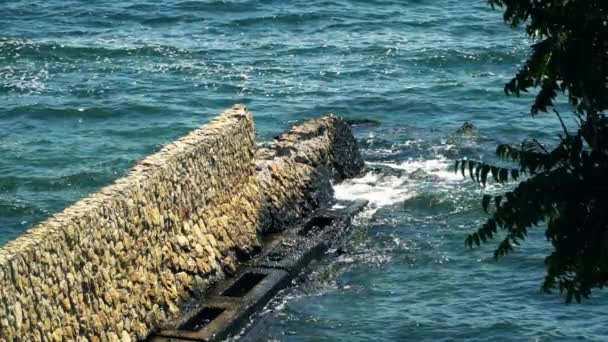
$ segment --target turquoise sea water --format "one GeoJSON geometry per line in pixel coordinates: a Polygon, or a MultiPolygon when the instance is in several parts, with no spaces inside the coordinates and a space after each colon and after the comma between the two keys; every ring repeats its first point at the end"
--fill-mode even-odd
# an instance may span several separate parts
{"type": "Polygon", "coordinates": [[[263,338],[289,341],[510,340],[606,340],[608,332],[604,317],[608,309],[608,294],[599,291],[582,305],[565,305],[559,297],[538,292],[543,273],[543,256],[549,251],[540,228],[520,250],[497,264],[490,257],[491,247],[470,251],[463,248],[463,237],[484,219],[479,204],[481,189],[445,170],[453,159],[463,157],[491,159],[496,143],[517,141],[532,135],[547,142],[554,139],[559,127],[551,116],[531,118],[528,111],[530,98],[505,98],[502,87],[525,57],[529,43],[520,31],[511,30],[480,0],[236,1],[118,1],[20,0],[0,2],[0,243],[5,243],[38,221],[121,176],[138,159],[191,130],[233,103],[245,103],[254,113],[260,141],[265,141],[295,121],[332,111],[346,117],[380,120],[381,126],[354,129],[369,166],[379,170],[335,187],[339,199],[368,198],[372,207],[363,214],[348,241],[348,254],[321,263],[307,284],[287,292],[269,310],[272,318],[263,338]],[[454,136],[454,130],[469,119],[479,130],[471,137],[454,136]],[[430,177],[412,180],[407,174],[422,168],[430,177]]]}

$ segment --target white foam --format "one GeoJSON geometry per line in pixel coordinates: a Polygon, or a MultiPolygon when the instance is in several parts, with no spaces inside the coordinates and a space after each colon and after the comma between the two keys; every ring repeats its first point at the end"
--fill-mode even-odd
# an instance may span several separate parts
{"type": "Polygon", "coordinates": [[[452,166],[454,162],[439,154],[435,159],[423,159],[421,158],[417,159],[411,158],[400,163],[389,163],[369,162],[366,164],[371,165],[386,166],[392,168],[406,171],[407,173],[411,173],[420,170],[446,181],[460,181],[465,178],[459,173],[455,173],[452,166]]]}
{"type": "Polygon", "coordinates": [[[361,177],[347,180],[334,186],[335,196],[337,200],[369,200],[369,208],[377,208],[390,205],[396,203],[406,200],[414,196],[415,192],[407,186],[407,179],[403,177],[387,176],[378,173],[369,172],[361,177]]]}
{"type": "MultiPolygon", "coordinates": [[[[422,183],[414,179],[410,179],[409,174],[419,170],[421,170],[438,178],[430,181],[441,183],[440,186],[444,185],[450,187],[455,186],[449,183],[464,181],[462,175],[455,173],[451,167],[451,161],[443,156],[440,155],[433,159],[411,159],[398,163],[367,162],[367,165],[374,166],[382,166],[405,171],[402,176],[388,175],[371,171],[360,177],[347,180],[334,186],[335,198],[339,200],[369,200],[368,209],[362,215],[370,217],[381,207],[388,206],[405,201],[417,195],[416,187],[422,183]]],[[[424,179],[422,182],[428,182],[424,179]]]]}
{"type": "Polygon", "coordinates": [[[36,93],[40,93],[46,90],[46,84],[49,78],[48,70],[44,69],[36,68],[30,63],[31,68],[37,71],[33,71],[18,69],[14,69],[10,66],[0,68],[0,85],[20,91],[36,93]]]}

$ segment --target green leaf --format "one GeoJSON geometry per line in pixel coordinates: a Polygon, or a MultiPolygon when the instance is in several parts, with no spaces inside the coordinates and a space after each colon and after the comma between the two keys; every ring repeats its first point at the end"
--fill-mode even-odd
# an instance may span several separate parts
{"type": "Polygon", "coordinates": [[[489,165],[483,165],[481,173],[481,182],[484,187],[487,183],[487,176],[491,169],[489,165]]]}
{"type": "Polygon", "coordinates": [[[512,170],[511,171],[511,178],[515,181],[517,181],[519,178],[520,173],[519,170],[514,169],[512,170]]]}
{"type": "Polygon", "coordinates": [[[501,183],[507,182],[508,180],[508,170],[503,168],[499,170],[499,179],[501,183]]]}
{"type": "Polygon", "coordinates": [[[494,166],[491,166],[491,173],[493,177],[493,178],[496,182],[500,182],[499,181],[498,175],[499,171],[498,167],[494,166]]]}
{"type": "Polygon", "coordinates": [[[465,240],[465,247],[467,247],[472,248],[473,240],[472,236],[470,234],[465,240]]]}
{"type": "Polygon", "coordinates": [[[497,208],[497,210],[500,206],[500,204],[502,200],[502,196],[498,195],[499,196],[495,196],[494,199],[495,208],[497,208]]]}
{"type": "Polygon", "coordinates": [[[482,199],[482,205],[484,212],[488,213],[488,208],[491,198],[491,196],[489,195],[484,195],[482,199]]]}
{"type": "Polygon", "coordinates": [[[478,233],[474,233],[473,235],[472,233],[472,237],[474,242],[477,246],[480,246],[480,240],[479,235],[478,233]]]}
{"type": "Polygon", "coordinates": [[[469,161],[469,175],[471,179],[471,180],[475,182],[474,173],[474,168],[476,164],[475,162],[471,161],[469,161]]]}
{"type": "Polygon", "coordinates": [[[468,162],[467,160],[462,160],[461,163],[461,173],[463,177],[466,177],[465,170],[466,167],[468,162]]]}

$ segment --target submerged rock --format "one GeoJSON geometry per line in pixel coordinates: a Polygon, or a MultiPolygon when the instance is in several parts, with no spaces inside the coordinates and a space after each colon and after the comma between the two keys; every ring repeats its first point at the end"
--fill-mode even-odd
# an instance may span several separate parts
{"type": "Polygon", "coordinates": [[[412,179],[425,179],[432,175],[429,175],[427,172],[420,168],[409,174],[409,178],[412,179]]]}
{"type": "Polygon", "coordinates": [[[365,167],[364,172],[364,173],[371,172],[375,173],[380,174],[384,177],[391,177],[389,176],[397,177],[401,177],[404,175],[405,171],[403,170],[394,168],[387,165],[370,165],[365,167]]]}
{"type": "Polygon", "coordinates": [[[381,122],[377,120],[369,119],[348,119],[346,121],[349,126],[380,126],[381,122]]]}
{"type": "Polygon", "coordinates": [[[473,123],[469,122],[471,121],[466,121],[457,131],[457,133],[465,135],[469,135],[473,134],[476,129],[476,128],[473,123]]]}

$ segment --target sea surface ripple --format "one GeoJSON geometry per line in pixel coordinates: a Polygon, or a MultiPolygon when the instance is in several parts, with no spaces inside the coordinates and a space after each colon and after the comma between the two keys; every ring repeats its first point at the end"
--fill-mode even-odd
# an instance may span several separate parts
{"type": "MultiPolygon", "coordinates": [[[[372,202],[348,239],[348,254],[324,262],[312,273],[310,285],[294,288],[268,311],[273,318],[262,340],[306,341],[495,340],[502,341],[605,340],[608,333],[605,317],[608,295],[600,290],[581,305],[564,305],[561,297],[539,293],[545,254],[550,250],[540,228],[534,231],[529,242],[501,262],[491,260],[491,245],[473,251],[463,248],[463,237],[484,220],[478,202],[483,191],[447,170],[453,159],[467,157],[492,161],[496,143],[513,142],[532,136],[551,144],[560,128],[551,116],[530,117],[530,97],[505,98],[502,87],[525,58],[530,43],[521,31],[504,26],[500,12],[489,9],[483,0],[291,0],[179,0],[149,1],[17,0],[0,2],[0,244],[6,243],[40,220],[120,177],[134,162],[199,125],[234,103],[245,103],[254,113],[260,141],[267,140],[293,122],[333,111],[348,118],[378,119],[382,125],[354,128],[369,169],[363,177],[335,186],[340,199],[366,198],[372,202]],[[472,121],[477,128],[475,135],[463,137],[454,133],[464,121],[472,121]],[[409,176],[417,170],[426,172],[423,178],[409,176]]],[[[494,185],[485,191],[500,191],[494,185]]]]}

